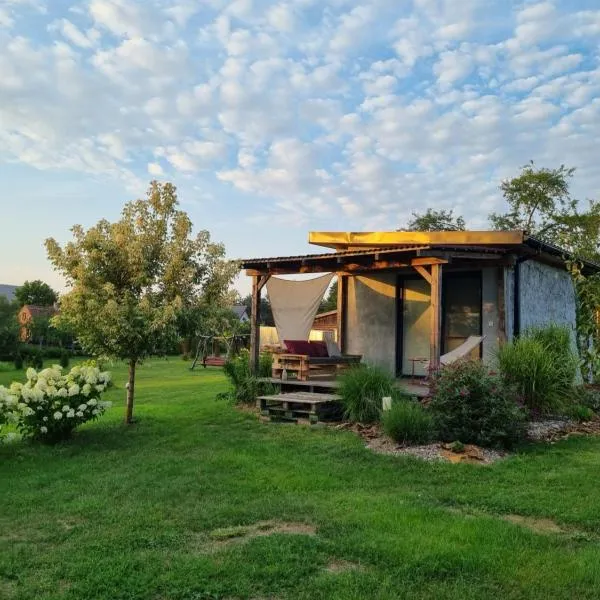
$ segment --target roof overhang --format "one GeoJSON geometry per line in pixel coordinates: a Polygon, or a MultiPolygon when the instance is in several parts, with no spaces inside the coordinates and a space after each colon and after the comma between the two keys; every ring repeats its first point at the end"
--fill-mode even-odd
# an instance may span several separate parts
{"type": "Polygon", "coordinates": [[[388,231],[386,232],[309,232],[309,243],[315,245],[337,249],[392,246],[412,244],[417,245],[468,245],[472,246],[485,245],[501,246],[523,244],[525,237],[524,231],[454,231],[422,232],[388,231]]]}
{"type": "MultiPolygon", "coordinates": [[[[568,251],[519,231],[469,231],[413,232],[394,231],[390,232],[310,232],[309,243],[331,248],[335,251],[316,254],[247,259],[239,261],[248,274],[254,276],[265,275],[316,273],[334,272],[350,274],[363,272],[421,267],[425,265],[452,263],[452,268],[475,268],[482,265],[493,266],[511,265],[517,260],[521,261],[531,259],[564,269],[568,260],[573,258],[568,251]]],[[[585,274],[600,273],[600,265],[589,261],[582,261],[585,274]]]]}

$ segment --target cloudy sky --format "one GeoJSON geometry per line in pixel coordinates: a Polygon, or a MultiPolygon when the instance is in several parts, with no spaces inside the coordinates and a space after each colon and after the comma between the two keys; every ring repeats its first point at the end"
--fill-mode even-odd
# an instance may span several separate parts
{"type": "Polygon", "coordinates": [[[413,210],[454,207],[474,229],[485,227],[487,213],[503,207],[497,184],[530,159],[544,166],[577,166],[573,190],[579,198],[597,197],[600,186],[600,13],[598,0],[551,0],[540,2],[495,0],[0,0],[0,175],[2,211],[0,283],[16,283],[39,277],[59,285],[46,260],[42,244],[45,236],[67,241],[72,223],[92,224],[102,217],[116,218],[124,201],[142,195],[151,178],[175,181],[183,205],[199,229],[209,229],[215,239],[225,242],[231,257],[304,252],[308,230],[399,229],[413,210]]]}

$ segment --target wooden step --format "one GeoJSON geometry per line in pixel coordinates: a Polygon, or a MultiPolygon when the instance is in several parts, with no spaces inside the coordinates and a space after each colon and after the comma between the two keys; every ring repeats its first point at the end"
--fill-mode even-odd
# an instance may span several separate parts
{"type": "Polygon", "coordinates": [[[268,417],[272,420],[280,420],[295,421],[308,418],[311,423],[317,423],[324,420],[335,420],[340,417],[342,412],[341,398],[338,394],[326,393],[294,392],[260,396],[257,399],[257,406],[260,410],[262,415],[268,417]]]}

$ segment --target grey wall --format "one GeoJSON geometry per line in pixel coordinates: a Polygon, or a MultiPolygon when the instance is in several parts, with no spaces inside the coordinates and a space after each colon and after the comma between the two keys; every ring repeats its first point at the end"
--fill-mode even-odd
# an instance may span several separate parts
{"type": "Polygon", "coordinates": [[[345,350],[350,354],[362,354],[364,362],[378,365],[394,373],[396,368],[395,360],[396,348],[396,275],[392,273],[382,273],[377,275],[353,277],[348,278],[347,320],[345,350]]]}
{"type": "Polygon", "coordinates": [[[532,260],[520,264],[520,301],[521,305],[520,318],[520,326],[521,332],[530,327],[552,323],[567,325],[571,331],[573,348],[576,352],[575,326],[576,320],[576,304],[575,293],[571,277],[567,271],[532,260]]]}
{"type": "Polygon", "coordinates": [[[499,269],[494,267],[482,269],[482,335],[485,336],[482,345],[482,357],[485,362],[491,362],[497,349],[499,344],[498,330],[498,285],[499,269]]]}

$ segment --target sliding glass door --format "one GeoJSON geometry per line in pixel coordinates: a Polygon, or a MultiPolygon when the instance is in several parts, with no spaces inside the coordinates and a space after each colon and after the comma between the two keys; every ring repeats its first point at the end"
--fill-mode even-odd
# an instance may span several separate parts
{"type": "MultiPolygon", "coordinates": [[[[398,319],[397,374],[409,376],[415,375],[420,376],[426,375],[426,362],[430,355],[430,329],[431,323],[430,286],[422,277],[398,279],[398,319]]],[[[481,272],[473,272],[444,274],[442,288],[442,353],[448,352],[461,345],[470,335],[481,335],[482,301],[481,297],[482,291],[481,272]]],[[[480,346],[473,351],[473,358],[477,358],[480,351],[480,346]]]]}

